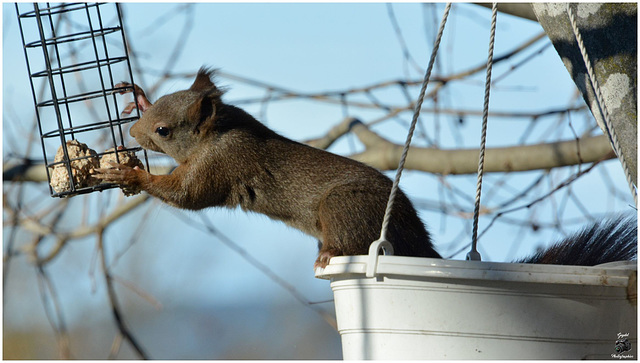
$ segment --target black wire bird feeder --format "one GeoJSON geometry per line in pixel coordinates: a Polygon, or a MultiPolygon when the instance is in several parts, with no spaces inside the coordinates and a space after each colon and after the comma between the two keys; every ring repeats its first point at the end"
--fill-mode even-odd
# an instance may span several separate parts
{"type": "MultiPolygon", "coordinates": [[[[133,76],[128,54],[120,9],[118,3],[65,3],[61,4],[15,3],[33,98],[51,196],[56,197],[66,197],[114,188],[117,184],[103,183],[91,176],[92,170],[100,166],[101,161],[109,160],[120,163],[125,158],[133,158],[142,166],[133,153],[141,150],[141,147],[126,147],[124,125],[135,121],[141,116],[138,107],[129,115],[120,115],[123,109],[118,106],[117,99],[123,91],[133,91],[132,87],[117,84],[125,79],[128,84],[133,84],[133,76]],[[107,151],[98,152],[90,149],[78,139],[90,143],[111,146],[107,151]]],[[[145,167],[148,171],[147,156],[144,152],[145,167]]]]}

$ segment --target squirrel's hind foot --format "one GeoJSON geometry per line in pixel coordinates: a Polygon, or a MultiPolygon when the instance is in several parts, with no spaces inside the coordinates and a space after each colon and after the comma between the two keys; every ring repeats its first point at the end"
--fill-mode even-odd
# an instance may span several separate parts
{"type": "Polygon", "coordinates": [[[320,252],[317,259],[314,264],[314,270],[318,268],[325,268],[329,263],[331,258],[337,255],[334,251],[323,251],[321,252],[320,252]]]}

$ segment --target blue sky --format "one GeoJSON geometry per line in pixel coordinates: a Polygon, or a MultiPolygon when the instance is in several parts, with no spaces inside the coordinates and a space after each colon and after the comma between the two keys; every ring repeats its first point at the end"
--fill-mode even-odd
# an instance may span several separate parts
{"type": "MultiPolygon", "coordinates": [[[[405,62],[384,3],[266,4],[199,4],[194,7],[193,27],[184,41],[182,17],[177,4],[130,3],[123,6],[128,34],[136,50],[135,58],[144,69],[163,70],[177,41],[185,47],[175,66],[175,71],[192,72],[204,65],[299,92],[341,90],[404,78],[421,79],[423,75],[405,62]]],[[[288,301],[292,298],[239,256],[207,234],[191,228],[175,217],[176,211],[155,202],[149,215],[139,210],[107,233],[114,253],[123,249],[133,228],[143,219],[149,224],[144,231],[145,238],[132,247],[118,263],[123,273],[166,301],[195,299],[223,304],[259,300],[288,301]]],[[[201,214],[208,216],[221,231],[300,290],[310,300],[324,300],[332,297],[327,281],[314,279],[312,267],[317,250],[315,240],[263,216],[224,209],[212,209],[201,212],[185,212],[196,221],[201,214]]],[[[545,111],[569,106],[575,87],[553,47],[546,47],[541,54],[493,86],[490,108],[497,111],[545,111]]],[[[455,4],[448,22],[434,75],[450,75],[486,61],[489,33],[490,10],[467,4],[455,4]]],[[[3,128],[32,121],[33,107],[13,4],[4,3],[3,10],[3,128]]],[[[262,122],[287,137],[300,141],[320,136],[343,118],[343,109],[338,105],[301,100],[270,102],[262,122]]],[[[423,69],[431,52],[431,41],[445,5],[439,4],[433,8],[415,3],[393,4],[394,12],[411,55],[423,69]]],[[[77,291],[83,291],[84,301],[77,310],[90,311],[102,295],[90,295],[91,283],[86,272],[94,242],[75,243],[56,268],[67,279],[60,294],[64,304],[76,301],[77,291]],[[64,262],[85,261],[77,270],[64,262]]],[[[552,231],[524,234],[516,247],[510,246],[521,227],[498,223],[481,241],[481,250],[488,260],[503,261],[523,256],[557,235],[552,231]]],[[[456,144],[456,117],[425,115],[421,118],[430,135],[436,135],[442,148],[479,146],[480,117],[469,117],[460,129],[461,141],[456,144]]],[[[440,97],[440,107],[482,110],[484,71],[470,79],[452,84],[440,97]]],[[[538,24],[499,13],[495,53],[499,56],[542,31],[538,24]]],[[[601,214],[626,209],[630,202],[592,191],[605,189],[599,175],[571,186],[587,208],[601,214]]],[[[429,227],[441,252],[455,249],[449,245],[469,223],[431,211],[422,211],[421,216],[429,227]]],[[[523,120],[489,119],[488,147],[515,145],[528,124],[523,120]]],[[[401,185],[410,197],[436,200],[443,191],[438,177],[410,171],[405,173],[401,185]]],[[[264,90],[221,76],[218,81],[229,89],[224,99],[229,102],[264,96],[264,90]]],[[[540,174],[526,173],[512,176],[498,192],[505,198],[540,174]]],[[[406,128],[393,121],[374,127],[375,131],[396,142],[404,141],[406,128]]],[[[348,155],[362,149],[354,137],[346,136],[329,150],[348,155]]],[[[495,67],[493,77],[498,77],[526,56],[543,47],[547,40],[542,40],[522,55],[495,67]]],[[[619,163],[610,160],[604,168],[620,191],[627,191],[619,163]]],[[[475,176],[448,177],[447,181],[470,195],[474,195],[475,176]]],[[[151,98],[188,87],[193,80],[187,79],[165,83],[151,98]]],[[[391,104],[401,104],[405,98],[397,89],[376,93],[376,97],[391,104]]],[[[350,108],[349,114],[367,121],[382,115],[379,111],[350,108]]],[[[536,142],[557,121],[553,118],[534,131],[529,142],[536,142]]],[[[27,322],[39,303],[37,299],[15,315],[27,322]]],[[[94,196],[73,198],[79,209],[86,203],[97,203],[94,196]]],[[[543,220],[554,214],[550,206],[534,212],[543,220]]],[[[556,132],[560,139],[571,138],[571,131],[567,127],[556,132]]],[[[259,103],[245,107],[256,116],[263,112],[259,103]]],[[[135,82],[149,87],[155,79],[149,75],[135,82]]],[[[502,175],[487,175],[487,191],[502,175]]],[[[557,183],[572,174],[561,170],[553,178],[557,183]]],[[[573,120],[578,131],[584,130],[582,115],[573,120]]],[[[580,216],[577,207],[568,203],[569,215],[580,216]]],[[[83,313],[69,313],[69,321],[80,320],[83,313]]],[[[524,220],[530,211],[524,211],[516,215],[524,220]]],[[[578,228],[582,222],[567,227],[568,232],[578,228]]],[[[489,220],[482,218],[480,224],[481,232],[489,220]]],[[[102,194],[117,198],[117,190],[102,194]]],[[[45,190],[45,184],[29,187],[45,190]]],[[[412,97],[416,99],[418,88],[414,87],[412,97]]],[[[401,115],[407,123],[411,114],[401,115]]],[[[38,158],[38,147],[31,155],[38,158]]],[[[415,145],[426,144],[418,138],[415,145]]],[[[6,161],[8,150],[2,149],[6,161]]]]}

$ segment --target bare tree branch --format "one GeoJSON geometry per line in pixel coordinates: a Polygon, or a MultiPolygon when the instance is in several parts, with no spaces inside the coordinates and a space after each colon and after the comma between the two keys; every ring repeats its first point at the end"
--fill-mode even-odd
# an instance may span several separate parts
{"type": "MultiPolygon", "coordinates": [[[[574,140],[531,145],[496,148],[490,148],[486,150],[485,172],[502,172],[525,171],[552,168],[573,165],[583,162],[592,162],[606,158],[614,157],[606,136],[598,136],[582,138],[578,143],[574,140]],[[577,145],[580,145],[581,154],[576,153],[577,145]]],[[[477,172],[478,149],[443,150],[431,148],[412,147],[407,157],[406,168],[411,169],[446,175],[469,174],[477,172]]],[[[365,146],[366,151],[350,156],[354,159],[363,162],[382,170],[394,170],[397,166],[402,152],[403,146],[388,141],[367,128],[363,123],[357,123],[351,129],[365,146]]]]}
{"type": "MultiPolygon", "coordinates": [[[[318,148],[325,149],[332,145],[337,139],[349,132],[355,121],[362,122],[354,117],[348,117],[334,126],[323,136],[305,141],[306,144],[318,148]]],[[[563,114],[567,114],[572,111],[578,111],[585,110],[587,106],[583,106],[561,109],[555,109],[536,113],[526,112],[512,112],[490,111],[489,116],[493,118],[497,117],[512,118],[528,118],[535,122],[540,119],[549,116],[563,114]]],[[[443,114],[456,115],[461,117],[466,116],[482,116],[482,110],[473,110],[427,109],[423,108],[421,112],[435,112],[443,114]]],[[[380,123],[398,115],[399,114],[406,111],[413,111],[410,107],[389,110],[391,111],[386,115],[373,121],[366,122],[367,127],[380,123]]],[[[23,167],[19,165],[9,168],[6,172],[7,178],[14,176],[19,179],[19,172],[23,167]]]]}
{"type": "MultiPolygon", "coordinates": [[[[41,264],[49,262],[61,252],[68,241],[81,238],[100,233],[108,226],[150,199],[149,195],[143,194],[132,199],[117,207],[108,215],[102,218],[94,225],[86,226],[80,226],[74,230],[67,232],[56,230],[55,223],[51,224],[45,224],[39,219],[33,218],[33,216],[26,216],[20,219],[19,227],[43,236],[48,235],[56,236],[56,243],[46,256],[41,257],[36,253],[37,243],[26,247],[29,254],[35,256],[35,261],[41,264]]],[[[7,206],[6,198],[4,211],[15,216],[16,211],[7,206]]]]}

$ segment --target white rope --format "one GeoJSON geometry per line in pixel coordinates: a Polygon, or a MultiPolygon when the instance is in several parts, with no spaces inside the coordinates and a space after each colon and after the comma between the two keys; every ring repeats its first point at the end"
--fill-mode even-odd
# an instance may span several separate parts
{"type": "Polygon", "coordinates": [[[493,54],[495,39],[495,33],[497,21],[497,3],[493,3],[492,8],[492,12],[490,38],[488,56],[486,76],[483,115],[481,142],[478,168],[477,185],[475,200],[471,250],[466,257],[467,260],[481,260],[481,256],[477,250],[477,240],[479,216],[481,193],[484,170],[484,162],[486,146],[486,139],[488,119],[488,114],[492,72],[493,58],[493,54]]]}
{"type": "Polygon", "coordinates": [[[574,12],[569,3],[567,3],[567,10],[572,28],[575,36],[587,70],[588,75],[592,85],[605,127],[607,133],[612,144],[613,148],[621,163],[636,206],[638,205],[637,192],[634,186],[632,177],[622,151],[614,129],[611,124],[611,122],[607,107],[596,77],[581,36],[574,13],[574,12]]]}
{"type": "Polygon", "coordinates": [[[401,157],[400,161],[387,204],[381,230],[380,240],[386,240],[388,228],[391,212],[396,195],[399,188],[399,183],[406,159],[412,138],[420,112],[431,73],[439,47],[442,36],[448,15],[451,7],[451,3],[447,3],[445,8],[431,56],[422,85],[419,97],[416,104],[413,117],[401,157]]]}

